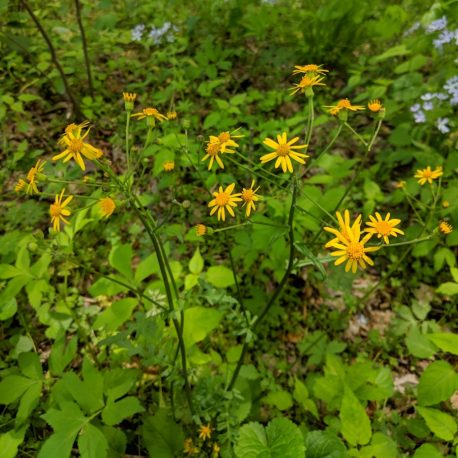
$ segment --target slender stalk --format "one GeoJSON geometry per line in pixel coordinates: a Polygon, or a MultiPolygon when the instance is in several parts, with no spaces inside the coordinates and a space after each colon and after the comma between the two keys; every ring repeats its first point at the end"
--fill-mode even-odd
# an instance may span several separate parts
{"type": "Polygon", "coordinates": [[[130,174],[131,168],[131,161],[129,143],[130,120],[130,111],[126,111],[126,117],[125,138],[125,144],[127,163],[127,176],[131,175],[130,174]]]}
{"type": "Polygon", "coordinates": [[[429,240],[433,237],[433,234],[431,234],[425,237],[417,238],[416,238],[412,240],[401,242],[386,244],[381,245],[382,248],[388,248],[406,245],[414,244],[429,240]]]}
{"type": "MultiPolygon", "coordinates": [[[[293,226],[295,207],[296,209],[297,185],[297,180],[294,176],[293,187],[293,191],[291,205],[288,218],[289,236],[289,242],[290,248],[288,262],[286,270],[278,286],[268,302],[253,323],[251,328],[253,332],[265,317],[281,293],[285,285],[292,270],[295,250],[294,241],[294,230],[293,226]]],[[[226,390],[230,391],[234,386],[238,377],[247,349],[248,344],[245,339],[243,347],[234,372],[226,390]]]]}
{"type": "Polygon", "coordinates": [[[314,100],[313,92],[308,98],[308,107],[309,111],[308,118],[307,127],[307,131],[305,139],[305,143],[309,146],[313,129],[314,119],[314,100]]]}
{"type": "Polygon", "coordinates": [[[311,159],[306,170],[307,171],[310,167],[310,165],[312,161],[316,161],[332,147],[341,133],[343,127],[343,123],[340,123],[338,128],[334,136],[331,140],[329,144],[321,151],[319,152],[317,156],[311,158],[311,159]]]}
{"type": "Polygon", "coordinates": [[[247,325],[249,325],[249,321],[246,308],[243,300],[243,296],[241,292],[240,286],[238,281],[236,269],[230,246],[232,244],[228,244],[229,248],[228,251],[232,270],[236,286],[238,296],[240,305],[247,325]]]}
{"type": "Polygon", "coordinates": [[[27,11],[30,16],[41,34],[43,38],[46,42],[51,55],[51,58],[59,73],[63,82],[66,94],[70,101],[73,107],[74,114],[79,118],[83,117],[79,104],[71,89],[65,74],[61,65],[57,57],[57,54],[53,45],[45,29],[40,22],[38,18],[34,13],[30,6],[26,0],[20,0],[21,3],[27,11]]]}
{"type": "Polygon", "coordinates": [[[84,56],[87,75],[89,88],[89,92],[92,99],[94,99],[94,91],[90,63],[88,55],[87,46],[87,42],[84,27],[82,22],[81,13],[81,6],[79,0],[75,0],[75,4],[77,20],[79,27],[83,46],[83,50],[84,56]]]}
{"type": "MultiPolygon", "coordinates": [[[[358,139],[359,140],[363,143],[366,148],[368,147],[368,143],[351,127],[351,125],[346,122],[344,122],[345,127],[347,127],[358,139]]],[[[372,141],[371,142],[372,144],[372,141]]]]}

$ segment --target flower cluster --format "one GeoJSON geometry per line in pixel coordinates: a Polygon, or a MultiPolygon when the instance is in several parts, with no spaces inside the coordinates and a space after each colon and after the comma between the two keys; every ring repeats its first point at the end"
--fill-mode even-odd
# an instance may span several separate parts
{"type": "Polygon", "coordinates": [[[379,250],[381,246],[365,246],[375,234],[378,238],[383,238],[384,243],[389,245],[389,236],[397,237],[398,234],[403,235],[403,231],[396,227],[401,221],[398,219],[391,219],[388,212],[384,219],[379,213],[374,214],[377,217],[369,216],[370,221],[366,223],[367,228],[361,231],[361,215],[358,215],[352,225],[349,211],[345,210],[344,215],[339,212],[336,212],[339,228],[324,227],[324,229],[334,235],[333,239],[326,243],[325,247],[337,250],[330,254],[336,257],[335,265],[339,265],[346,262],[345,271],[351,270],[355,274],[358,267],[365,269],[367,265],[374,265],[374,261],[366,254],[372,252],[379,250]]]}
{"type": "Polygon", "coordinates": [[[236,131],[230,132],[223,132],[216,136],[210,136],[207,144],[206,151],[206,155],[201,159],[204,161],[209,160],[208,170],[211,170],[215,161],[220,168],[224,170],[224,165],[220,156],[218,155],[226,153],[234,154],[235,150],[229,148],[236,148],[239,146],[234,139],[241,138],[243,135],[235,135],[236,131]]]}
{"type": "Polygon", "coordinates": [[[15,186],[15,192],[20,192],[24,190],[28,194],[40,194],[36,183],[41,179],[46,179],[42,172],[46,162],[39,159],[33,167],[28,171],[26,178],[27,182],[22,178],[20,178],[15,186]]]}
{"type": "Polygon", "coordinates": [[[298,83],[293,85],[293,90],[291,94],[296,94],[297,92],[306,93],[307,95],[311,95],[310,90],[312,90],[313,86],[326,86],[323,82],[325,73],[329,71],[324,69],[323,69],[321,65],[312,64],[308,64],[303,66],[296,65],[293,71],[293,75],[299,74],[303,75],[298,83]]]}
{"type": "MultiPolygon", "coordinates": [[[[153,26],[148,34],[148,38],[152,40],[154,44],[160,44],[164,40],[171,43],[175,40],[175,33],[178,32],[178,28],[170,22],[165,22],[162,27],[155,27],[153,26]]],[[[131,30],[131,37],[132,41],[142,41],[146,28],[145,24],[139,24],[131,30]]]]}

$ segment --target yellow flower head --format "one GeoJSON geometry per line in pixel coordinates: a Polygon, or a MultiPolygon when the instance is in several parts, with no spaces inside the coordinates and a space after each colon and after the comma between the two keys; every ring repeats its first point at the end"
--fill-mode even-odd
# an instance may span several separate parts
{"type": "Polygon", "coordinates": [[[221,220],[225,221],[225,209],[232,217],[236,217],[232,207],[237,207],[236,203],[243,200],[239,197],[241,193],[231,194],[235,187],[235,182],[227,187],[223,192],[223,186],[220,186],[218,192],[214,192],[213,195],[215,198],[209,202],[208,206],[213,207],[210,212],[210,215],[213,215],[217,210],[218,221],[221,220]]]}
{"type": "Polygon", "coordinates": [[[104,218],[107,218],[111,216],[114,211],[116,207],[114,200],[109,197],[106,197],[99,200],[99,208],[101,213],[104,218]]]}
{"type": "Polygon", "coordinates": [[[167,117],[159,112],[156,108],[150,107],[144,109],[140,112],[135,114],[132,114],[131,117],[136,117],[140,120],[145,118],[149,118],[156,119],[160,121],[168,120],[167,119],[167,117]]]}
{"type": "Polygon", "coordinates": [[[406,181],[402,180],[397,182],[394,185],[395,188],[398,189],[405,189],[406,185],[406,181]]]}
{"type": "Polygon", "coordinates": [[[302,66],[298,65],[294,65],[293,75],[302,73],[305,74],[319,75],[321,74],[323,75],[329,71],[320,67],[322,67],[322,65],[310,64],[302,66]]]}
{"type": "Polygon", "coordinates": [[[314,86],[325,86],[325,84],[321,82],[323,81],[324,77],[319,75],[313,75],[309,73],[303,76],[298,84],[294,84],[292,90],[291,95],[295,94],[298,92],[305,92],[305,90],[314,86]]]}
{"type": "Polygon", "coordinates": [[[444,208],[448,208],[450,206],[450,202],[447,200],[443,200],[442,203],[442,207],[444,208]]]}
{"type": "Polygon", "coordinates": [[[173,120],[177,118],[177,112],[175,111],[168,111],[166,115],[168,120],[173,120]]]}
{"type": "Polygon", "coordinates": [[[84,142],[90,131],[90,127],[84,134],[83,131],[89,123],[85,122],[79,125],[70,124],[65,130],[66,133],[61,138],[58,143],[66,148],[64,151],[52,157],[52,161],[63,159],[64,164],[73,158],[83,171],[85,170],[85,163],[83,159],[83,156],[90,160],[99,159],[103,154],[101,150],[94,147],[91,144],[84,142]]]}
{"type": "Polygon", "coordinates": [[[357,226],[361,226],[361,215],[358,215],[353,225],[351,223],[349,210],[344,210],[344,216],[337,210],[336,215],[338,221],[339,227],[339,231],[333,228],[328,227],[324,227],[324,230],[333,234],[337,236],[325,245],[326,248],[333,246],[334,242],[339,242],[339,238],[336,234],[336,232],[340,232],[341,235],[348,240],[350,240],[350,236],[346,229],[348,228],[354,229],[357,226]]]}
{"type": "Polygon", "coordinates": [[[217,443],[214,443],[212,449],[212,458],[214,458],[218,457],[220,452],[221,448],[217,443]]]}
{"type": "Polygon", "coordinates": [[[453,230],[453,226],[452,226],[448,223],[445,221],[441,221],[439,225],[439,230],[444,234],[450,234],[453,230]]]}
{"type": "Polygon", "coordinates": [[[371,221],[365,224],[370,227],[366,229],[365,228],[365,232],[375,235],[379,238],[383,238],[384,242],[389,245],[389,236],[397,237],[397,234],[404,235],[403,231],[395,227],[402,221],[398,219],[390,219],[390,213],[387,214],[384,220],[378,212],[375,212],[376,217],[375,219],[372,215],[368,216],[371,221]]]}
{"type": "Polygon", "coordinates": [[[246,216],[249,217],[252,209],[254,211],[256,210],[255,203],[253,202],[259,201],[261,197],[261,196],[256,195],[256,194],[260,187],[255,188],[254,190],[253,188],[255,184],[255,180],[252,180],[251,187],[249,188],[243,188],[241,195],[241,197],[244,202],[242,206],[242,207],[246,205],[246,216]]]}
{"type": "Polygon", "coordinates": [[[123,97],[126,111],[130,112],[133,110],[135,99],[136,101],[137,95],[138,94],[133,93],[123,92],[123,97]]]}
{"type": "MultiPolygon", "coordinates": [[[[202,162],[208,159],[210,159],[208,167],[208,170],[211,170],[215,159],[217,163],[220,168],[224,169],[224,165],[220,157],[219,156],[220,153],[222,153],[221,149],[221,145],[219,141],[215,142],[214,142],[209,141],[207,145],[206,150],[206,155],[202,158],[202,162]]],[[[228,152],[227,149],[226,152],[228,152]]]]}
{"type": "Polygon", "coordinates": [[[14,188],[15,192],[19,192],[23,190],[27,183],[21,178],[22,179],[19,179],[14,188]]]}
{"type": "Polygon", "coordinates": [[[186,438],[183,445],[184,452],[189,455],[196,455],[198,452],[198,448],[194,446],[192,438],[186,438]]]}
{"type": "Polygon", "coordinates": [[[380,247],[366,247],[365,244],[369,241],[373,234],[366,234],[362,240],[361,235],[360,224],[355,224],[350,228],[348,225],[345,229],[345,236],[341,231],[334,229],[332,234],[336,235],[337,241],[332,241],[330,247],[338,250],[331,253],[331,256],[335,256],[339,258],[335,261],[335,265],[339,265],[346,262],[345,271],[347,272],[351,269],[353,273],[356,273],[358,266],[364,270],[366,267],[366,263],[370,265],[374,265],[373,261],[368,257],[366,253],[377,251],[380,247]]]}
{"type": "Polygon", "coordinates": [[[195,226],[196,231],[196,235],[199,236],[204,236],[207,232],[207,228],[206,226],[202,224],[199,224],[195,226]]]}
{"type": "Polygon", "coordinates": [[[37,175],[42,173],[42,171],[46,162],[39,159],[35,165],[35,166],[30,169],[27,175],[27,179],[28,183],[27,188],[26,190],[27,194],[38,194],[39,192],[36,184],[37,180],[37,175]]]}
{"type": "Polygon", "coordinates": [[[74,196],[70,195],[62,202],[65,190],[63,188],[60,194],[56,195],[54,203],[50,205],[50,209],[51,223],[52,221],[54,231],[60,231],[60,224],[61,220],[64,224],[69,224],[69,221],[65,218],[71,215],[70,210],[64,208],[70,203],[74,196]]]}
{"type": "Polygon", "coordinates": [[[170,172],[174,170],[175,166],[175,162],[173,161],[165,161],[163,165],[163,170],[167,172],[170,172]]]}
{"type": "Polygon", "coordinates": [[[333,106],[326,106],[324,107],[329,108],[328,112],[333,115],[337,115],[341,110],[358,111],[363,110],[366,108],[364,106],[352,105],[348,98],[339,100],[337,104],[333,106]]]}
{"type": "Polygon", "coordinates": [[[442,167],[436,167],[436,169],[432,171],[430,166],[428,166],[424,169],[418,169],[417,172],[414,177],[418,179],[418,183],[422,186],[427,182],[432,185],[434,179],[436,179],[443,175],[442,167]]]}
{"type": "Polygon", "coordinates": [[[211,438],[212,430],[210,424],[206,424],[208,425],[201,425],[199,429],[199,438],[203,440],[209,439],[211,438]]]}
{"type": "Polygon", "coordinates": [[[382,104],[379,99],[372,99],[368,104],[368,109],[373,112],[378,112],[382,110],[384,110],[384,108],[382,104]]]}
{"type": "Polygon", "coordinates": [[[293,170],[291,159],[295,160],[301,164],[305,164],[305,158],[309,157],[308,155],[294,151],[300,149],[307,148],[307,145],[299,145],[293,146],[299,139],[299,137],[295,137],[288,142],[286,133],[282,133],[282,135],[277,135],[277,139],[278,143],[267,137],[263,142],[265,145],[275,150],[275,151],[262,156],[260,159],[262,164],[264,164],[276,158],[275,168],[279,168],[280,164],[284,173],[288,171],[292,174],[293,170]]]}

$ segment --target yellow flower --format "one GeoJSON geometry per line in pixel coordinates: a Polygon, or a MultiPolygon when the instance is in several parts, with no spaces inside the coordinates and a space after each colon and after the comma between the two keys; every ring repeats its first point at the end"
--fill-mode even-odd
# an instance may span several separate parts
{"type": "Polygon", "coordinates": [[[211,438],[212,430],[210,424],[206,424],[208,425],[201,425],[199,429],[199,438],[203,440],[209,439],[211,438]]]}
{"type": "Polygon", "coordinates": [[[418,183],[422,186],[427,182],[432,185],[434,179],[436,179],[443,175],[442,167],[438,167],[433,171],[430,166],[428,166],[424,169],[418,169],[417,172],[414,177],[418,179],[418,183]]]}
{"type": "MultiPolygon", "coordinates": [[[[220,168],[224,169],[224,165],[220,157],[219,156],[220,153],[222,153],[221,149],[221,145],[218,140],[218,142],[213,142],[209,141],[206,148],[206,152],[207,154],[202,158],[202,162],[208,159],[210,159],[208,167],[208,170],[211,170],[215,159],[217,163],[220,168]]],[[[228,152],[230,151],[225,151],[228,152]]]]}
{"type": "Polygon", "coordinates": [[[159,112],[156,108],[151,107],[143,109],[140,113],[132,114],[131,117],[136,117],[140,120],[146,118],[153,118],[158,120],[161,121],[167,120],[167,117],[159,112]]]}
{"type": "Polygon", "coordinates": [[[185,453],[189,455],[194,455],[198,453],[198,448],[194,446],[193,441],[191,438],[186,438],[188,439],[185,439],[183,447],[185,453]]]}
{"type": "Polygon", "coordinates": [[[166,161],[163,165],[163,170],[167,172],[170,172],[174,170],[175,166],[175,162],[173,161],[166,161]]]}
{"type": "Polygon", "coordinates": [[[333,115],[337,115],[341,110],[345,110],[356,111],[364,110],[365,108],[364,106],[352,105],[348,98],[337,101],[339,102],[334,106],[325,106],[325,108],[329,108],[328,112],[333,115]]]}
{"type": "Polygon", "coordinates": [[[403,231],[395,227],[402,221],[398,219],[390,219],[390,213],[387,214],[384,220],[378,212],[375,212],[376,217],[375,219],[372,215],[368,215],[371,222],[366,222],[366,225],[369,226],[369,229],[365,229],[365,232],[375,235],[379,238],[383,237],[384,242],[389,245],[389,240],[388,236],[392,236],[397,237],[397,234],[404,235],[403,231]]]}
{"type": "Polygon", "coordinates": [[[212,457],[218,457],[219,455],[220,450],[221,450],[220,446],[216,443],[214,443],[212,449],[212,457]]]}
{"type": "Polygon", "coordinates": [[[109,197],[106,197],[99,200],[99,206],[101,213],[104,218],[107,218],[111,216],[114,211],[116,207],[114,200],[109,197]]]}
{"type": "Polygon", "coordinates": [[[21,178],[22,179],[19,179],[14,188],[15,192],[19,192],[23,190],[27,183],[21,178]]]}
{"type": "Polygon", "coordinates": [[[395,183],[394,186],[397,189],[404,189],[406,186],[406,181],[401,180],[401,181],[395,183]]]}
{"type": "Polygon", "coordinates": [[[299,83],[293,85],[293,92],[291,92],[291,96],[292,95],[298,92],[305,92],[305,90],[314,86],[325,86],[325,84],[321,82],[325,78],[322,76],[317,75],[305,74],[301,79],[299,83]]]}
{"type": "Polygon", "coordinates": [[[37,179],[37,175],[41,173],[43,169],[46,162],[39,159],[34,167],[32,167],[29,171],[27,175],[28,185],[27,183],[27,188],[26,190],[27,194],[38,194],[39,192],[36,183],[37,179]]]}
{"type": "Polygon", "coordinates": [[[345,235],[340,231],[334,229],[333,233],[339,241],[332,241],[330,247],[338,250],[331,253],[331,256],[335,256],[339,257],[335,262],[336,266],[346,262],[345,271],[347,272],[351,269],[353,273],[356,273],[358,266],[365,270],[367,264],[374,265],[373,261],[365,254],[369,252],[377,251],[380,247],[366,247],[365,245],[373,235],[368,233],[362,240],[360,239],[361,235],[360,224],[354,224],[351,228],[347,225],[345,235]]]}
{"type": "Polygon", "coordinates": [[[325,69],[321,69],[322,65],[310,64],[302,66],[298,65],[294,65],[293,75],[301,73],[308,74],[306,73],[317,74],[323,74],[323,75],[329,71],[325,69]]]}
{"type": "Polygon", "coordinates": [[[85,132],[83,134],[83,129],[89,124],[85,122],[79,125],[70,124],[65,130],[65,135],[59,140],[59,144],[67,147],[64,151],[52,157],[53,161],[63,158],[63,163],[67,162],[73,158],[83,171],[85,170],[85,163],[82,156],[86,157],[87,159],[92,160],[100,158],[103,154],[101,150],[94,147],[90,144],[84,142],[84,140],[90,132],[90,128],[85,132]]]}
{"type": "Polygon", "coordinates": [[[175,111],[168,111],[166,115],[168,120],[173,120],[177,118],[177,112],[175,111]]]}
{"type": "Polygon", "coordinates": [[[276,158],[275,168],[279,168],[280,164],[284,173],[288,171],[292,173],[293,169],[291,159],[295,160],[301,164],[305,164],[305,158],[309,157],[308,155],[294,151],[297,149],[307,148],[307,145],[301,145],[291,146],[299,140],[299,137],[295,137],[288,142],[286,133],[282,133],[282,135],[277,135],[277,139],[278,143],[268,137],[262,142],[267,146],[274,149],[275,151],[262,156],[260,159],[262,164],[264,164],[276,158]]]}
{"type": "Polygon", "coordinates": [[[133,93],[123,92],[123,97],[125,105],[125,110],[129,112],[130,112],[133,110],[135,99],[136,101],[137,95],[138,94],[133,93]]]}
{"type": "Polygon", "coordinates": [[[197,236],[204,236],[207,232],[207,228],[206,226],[202,224],[199,224],[195,226],[197,236]]]}
{"type": "Polygon", "coordinates": [[[442,233],[446,234],[450,234],[453,230],[453,226],[452,226],[448,223],[445,221],[441,221],[439,225],[439,229],[442,233]]]}
{"type": "Polygon", "coordinates": [[[337,210],[336,215],[338,221],[339,227],[339,231],[333,228],[328,227],[324,227],[324,230],[333,234],[337,236],[326,244],[325,243],[325,248],[331,247],[335,242],[339,242],[339,238],[336,232],[339,232],[345,239],[350,240],[350,236],[346,229],[348,228],[354,229],[356,226],[360,226],[361,222],[361,215],[358,215],[355,221],[352,226],[350,219],[350,214],[348,210],[344,210],[344,216],[337,210]]]}
{"type": "Polygon", "coordinates": [[[63,188],[60,194],[56,195],[54,203],[50,205],[50,211],[51,221],[53,225],[53,229],[56,231],[60,231],[60,221],[66,224],[69,224],[69,221],[65,218],[71,215],[70,210],[64,208],[71,202],[74,196],[70,195],[62,202],[65,190],[63,188]]]}
{"type": "Polygon", "coordinates": [[[232,194],[235,186],[235,182],[227,187],[223,192],[223,186],[220,186],[218,192],[214,192],[213,195],[216,198],[209,202],[208,206],[213,207],[209,214],[212,215],[218,210],[217,217],[218,215],[218,222],[221,218],[225,222],[225,209],[232,217],[236,217],[232,207],[237,207],[236,202],[243,200],[238,196],[242,195],[240,193],[232,194]]]}
{"type": "Polygon", "coordinates": [[[252,209],[254,211],[256,210],[254,202],[259,201],[261,196],[257,196],[256,193],[259,189],[260,187],[253,189],[256,180],[252,180],[251,187],[249,188],[243,188],[241,195],[241,197],[244,202],[242,206],[242,207],[246,205],[246,216],[249,217],[252,209]]]}
{"type": "Polygon", "coordinates": [[[448,208],[450,205],[449,201],[448,200],[444,200],[442,201],[442,205],[444,208],[448,208]]]}
{"type": "Polygon", "coordinates": [[[384,109],[383,105],[382,104],[379,99],[372,99],[368,104],[368,109],[373,112],[379,112],[379,111],[384,109]]]}

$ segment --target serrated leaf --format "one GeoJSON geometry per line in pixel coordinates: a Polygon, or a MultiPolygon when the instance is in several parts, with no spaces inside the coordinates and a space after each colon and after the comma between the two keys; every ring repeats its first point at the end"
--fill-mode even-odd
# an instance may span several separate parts
{"type": "Polygon", "coordinates": [[[138,303],[137,299],[133,298],[124,298],[112,303],[110,307],[103,311],[97,318],[93,325],[95,329],[103,328],[109,331],[114,331],[130,318],[134,309],[138,303]]]}
{"type": "Polygon", "coordinates": [[[444,361],[435,361],[428,366],[421,375],[418,386],[418,402],[420,405],[427,406],[437,404],[450,398],[458,387],[458,374],[456,373],[451,365],[444,361]]]}
{"type": "Polygon", "coordinates": [[[438,347],[443,351],[451,353],[458,356],[458,334],[450,333],[433,333],[431,334],[427,334],[427,338],[430,340],[438,347]]]}
{"type": "Polygon", "coordinates": [[[76,403],[67,401],[63,401],[60,406],[60,410],[53,408],[49,409],[46,413],[40,416],[57,432],[62,432],[71,434],[76,433],[80,430],[82,426],[87,420],[76,403]]]}
{"type": "Polygon", "coordinates": [[[109,400],[106,406],[102,412],[102,418],[105,424],[110,426],[117,425],[126,418],[132,416],[137,413],[143,412],[144,409],[137,398],[132,396],[128,396],[118,401],[109,400]]]}
{"type": "Polygon", "coordinates": [[[28,388],[26,392],[21,397],[18,410],[16,414],[15,423],[16,428],[20,427],[29,417],[32,412],[38,404],[41,396],[42,382],[36,382],[28,388]]]}
{"type": "Polygon", "coordinates": [[[147,417],[143,423],[142,434],[145,444],[150,456],[156,458],[173,458],[180,455],[183,449],[184,435],[182,428],[174,422],[167,410],[161,409],[153,416],[147,417]]]}
{"type": "Polygon", "coordinates": [[[341,428],[341,432],[347,442],[354,446],[367,444],[370,440],[372,434],[370,421],[365,410],[349,387],[345,385],[340,412],[341,428]]]}
{"type": "Polygon", "coordinates": [[[265,402],[276,407],[280,410],[286,410],[291,407],[293,403],[291,395],[287,391],[283,390],[273,391],[269,393],[264,398],[264,402],[265,402]]]}
{"type": "Polygon", "coordinates": [[[28,377],[35,380],[41,380],[43,375],[42,373],[42,369],[39,357],[36,353],[33,352],[19,353],[18,360],[19,366],[23,374],[28,377]]]}
{"type": "Polygon", "coordinates": [[[50,356],[49,360],[49,364],[51,372],[55,375],[61,375],[66,367],[71,361],[76,354],[77,346],[77,336],[73,336],[67,343],[65,337],[56,340],[52,347],[50,356]]]}
{"type": "Polygon", "coordinates": [[[52,434],[44,443],[39,452],[37,458],[69,458],[71,453],[76,436],[77,432],[70,434],[63,432],[52,434]]]}
{"type": "Polygon", "coordinates": [[[419,414],[423,417],[427,425],[432,432],[438,437],[446,441],[452,441],[457,431],[457,425],[453,417],[439,410],[425,407],[417,406],[416,409],[419,414]]]}
{"type": "Polygon", "coordinates": [[[458,294],[458,283],[451,282],[447,282],[442,284],[436,289],[436,292],[442,294],[450,296],[458,294]]]}
{"type": "Polygon", "coordinates": [[[81,458],[103,458],[107,457],[108,445],[107,439],[103,433],[96,427],[89,423],[82,428],[80,433],[78,436],[78,446],[81,458]]]}
{"type": "Polygon", "coordinates": [[[37,383],[29,378],[17,375],[12,375],[4,378],[0,383],[0,404],[4,404],[8,405],[16,400],[32,385],[37,383]]]}
{"type": "Polygon", "coordinates": [[[21,429],[14,429],[6,432],[0,435],[0,449],[2,458],[16,458],[18,451],[18,446],[23,442],[24,438],[28,425],[24,425],[21,429]]]}
{"type": "Polygon", "coordinates": [[[443,455],[434,445],[426,443],[426,444],[421,445],[415,452],[413,456],[413,458],[443,458],[443,455]]]}
{"type": "Polygon", "coordinates": [[[390,437],[380,432],[377,432],[373,435],[372,440],[370,445],[362,448],[359,453],[358,458],[398,458],[399,455],[397,445],[390,437]]]}
{"type": "Polygon", "coordinates": [[[213,266],[208,269],[206,273],[206,278],[209,283],[216,287],[221,288],[226,288],[235,284],[234,276],[232,270],[224,266],[220,265],[221,266],[213,266]]]}
{"type": "Polygon", "coordinates": [[[127,394],[130,389],[134,384],[139,376],[139,372],[137,370],[133,369],[116,368],[116,369],[104,373],[104,387],[106,395],[111,399],[115,400],[127,394]]]}
{"type": "Polygon", "coordinates": [[[437,347],[424,335],[420,332],[417,326],[413,326],[408,334],[405,339],[405,342],[410,353],[414,356],[420,358],[430,358],[437,351],[437,347]]]}
{"type": "Polygon", "coordinates": [[[200,251],[198,247],[197,246],[196,250],[189,263],[189,271],[193,274],[197,275],[201,273],[203,269],[204,265],[204,261],[200,253],[200,251]]]}
{"type": "Polygon", "coordinates": [[[265,430],[262,425],[253,422],[243,426],[239,432],[239,438],[235,450],[236,458],[304,458],[305,454],[305,449],[304,440],[302,434],[297,426],[289,420],[285,418],[276,418],[270,422],[265,430]]]}
{"type": "Polygon", "coordinates": [[[191,307],[184,311],[185,322],[183,336],[186,348],[189,348],[196,343],[203,340],[213,329],[217,327],[222,317],[222,312],[217,310],[203,307],[191,307]]]}
{"type": "Polygon", "coordinates": [[[334,434],[328,431],[313,431],[306,434],[305,442],[306,450],[306,458],[347,458],[347,452],[345,447],[341,440],[334,434]]]}

